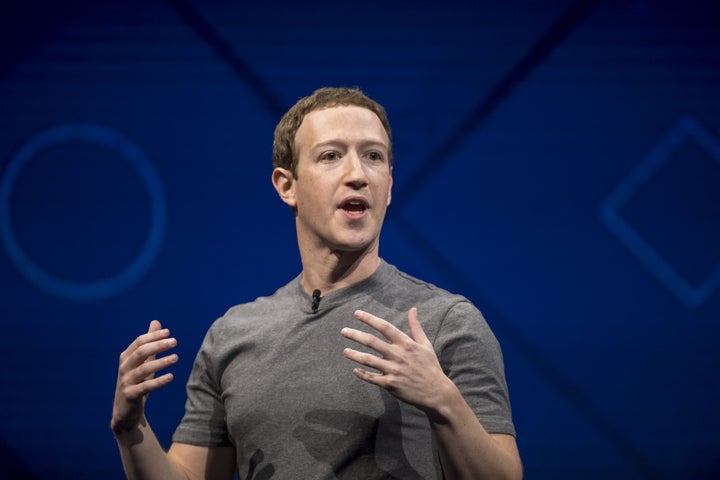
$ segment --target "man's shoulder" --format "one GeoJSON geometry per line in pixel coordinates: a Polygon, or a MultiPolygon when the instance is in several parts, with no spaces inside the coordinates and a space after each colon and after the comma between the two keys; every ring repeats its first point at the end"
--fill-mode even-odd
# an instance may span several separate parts
{"type": "Polygon", "coordinates": [[[399,302],[403,304],[402,308],[406,310],[410,307],[414,306],[421,310],[429,311],[442,315],[452,309],[459,304],[464,304],[472,307],[472,303],[463,295],[451,292],[430,281],[421,279],[388,263],[385,268],[389,269],[385,274],[387,279],[380,295],[388,302],[399,302]]]}
{"type": "Polygon", "coordinates": [[[430,297],[436,300],[441,299],[445,299],[449,301],[469,301],[462,295],[451,292],[437,285],[431,281],[423,280],[392,265],[386,264],[392,270],[390,274],[394,277],[391,282],[388,282],[388,287],[420,295],[424,297],[430,297]]]}

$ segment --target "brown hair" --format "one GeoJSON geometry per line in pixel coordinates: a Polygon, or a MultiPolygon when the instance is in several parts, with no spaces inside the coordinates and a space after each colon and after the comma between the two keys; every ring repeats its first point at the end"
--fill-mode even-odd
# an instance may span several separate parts
{"type": "Polygon", "coordinates": [[[389,164],[392,165],[392,139],[390,126],[384,107],[367,96],[358,88],[332,87],[324,87],[316,90],[309,96],[302,98],[284,114],[275,129],[274,136],[272,160],[274,168],[280,167],[290,170],[293,176],[297,177],[297,164],[298,160],[295,154],[294,143],[296,134],[305,116],[312,111],[338,106],[352,105],[366,108],[376,114],[381,122],[387,134],[389,141],[389,164]]]}

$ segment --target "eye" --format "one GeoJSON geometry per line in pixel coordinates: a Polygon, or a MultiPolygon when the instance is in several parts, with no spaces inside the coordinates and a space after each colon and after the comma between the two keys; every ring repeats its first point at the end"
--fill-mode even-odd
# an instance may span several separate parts
{"type": "Polygon", "coordinates": [[[324,152],[320,155],[320,159],[323,160],[330,160],[330,161],[339,159],[340,158],[340,154],[336,151],[327,151],[329,152],[324,152]]]}
{"type": "Polygon", "coordinates": [[[367,158],[373,161],[379,161],[383,160],[383,155],[379,152],[375,151],[371,151],[366,154],[367,158]]]}

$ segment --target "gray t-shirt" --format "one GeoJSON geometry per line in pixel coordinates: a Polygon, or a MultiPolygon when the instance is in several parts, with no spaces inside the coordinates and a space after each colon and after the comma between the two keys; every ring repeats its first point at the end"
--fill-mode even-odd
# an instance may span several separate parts
{"type": "Polygon", "coordinates": [[[200,349],[187,386],[186,414],[173,437],[174,442],[206,446],[235,446],[239,477],[252,479],[375,479],[386,478],[419,479],[442,478],[427,418],[419,409],[400,401],[381,388],[357,379],[351,371],[357,365],[342,356],[344,347],[362,348],[339,335],[342,328],[350,326],[365,331],[371,330],[352,316],[359,308],[387,320],[408,334],[407,313],[415,305],[422,327],[433,344],[445,373],[457,386],[485,429],[491,433],[515,434],[499,345],[481,314],[468,300],[406,275],[384,261],[372,276],[357,284],[322,296],[317,313],[312,312],[312,298],[302,289],[299,276],[271,296],[233,307],[211,326],[200,349]]]}

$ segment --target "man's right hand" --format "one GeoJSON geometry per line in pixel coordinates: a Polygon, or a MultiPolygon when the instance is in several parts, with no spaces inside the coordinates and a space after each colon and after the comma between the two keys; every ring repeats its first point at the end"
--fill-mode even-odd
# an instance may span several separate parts
{"type": "Polygon", "coordinates": [[[138,426],[144,415],[144,405],[148,394],[170,383],[173,379],[173,373],[168,373],[155,377],[157,372],[177,362],[178,358],[176,354],[169,355],[161,358],[156,358],[156,356],[175,347],[177,343],[175,338],[169,338],[170,333],[168,329],[163,329],[159,321],[153,320],[150,324],[148,332],[136,338],[125,351],[121,353],[111,423],[112,430],[117,435],[124,431],[128,431],[138,426]]]}

